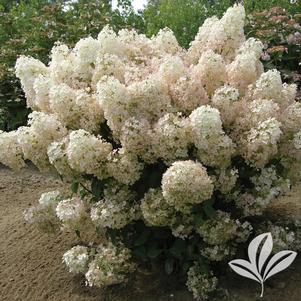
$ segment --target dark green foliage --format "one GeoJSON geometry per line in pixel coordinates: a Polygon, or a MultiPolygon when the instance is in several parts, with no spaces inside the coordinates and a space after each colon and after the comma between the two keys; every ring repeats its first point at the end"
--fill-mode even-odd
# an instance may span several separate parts
{"type": "Polygon", "coordinates": [[[200,237],[195,236],[191,239],[184,240],[179,238],[174,237],[171,233],[170,229],[163,227],[147,227],[141,220],[128,225],[120,230],[107,229],[107,234],[110,239],[117,244],[121,241],[129,248],[131,249],[134,259],[138,262],[143,262],[147,265],[154,263],[163,264],[166,274],[170,275],[174,272],[185,272],[192,264],[196,260],[202,263],[204,269],[208,269],[207,260],[200,255],[200,248],[203,244],[200,237]]]}
{"type": "Polygon", "coordinates": [[[78,191],[79,187],[79,183],[78,182],[74,182],[73,184],[72,182],[71,189],[72,193],[76,194],[78,191]]]}

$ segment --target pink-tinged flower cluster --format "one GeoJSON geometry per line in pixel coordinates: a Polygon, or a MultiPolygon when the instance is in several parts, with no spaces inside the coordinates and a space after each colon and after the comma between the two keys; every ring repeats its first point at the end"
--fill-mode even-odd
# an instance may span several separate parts
{"type": "MultiPolygon", "coordinates": [[[[167,29],[161,30],[155,37],[149,38],[132,30],[122,30],[116,33],[108,27],[103,28],[97,39],[91,37],[80,40],[73,49],[58,43],[52,49],[50,62],[47,66],[34,58],[20,57],[16,65],[16,72],[27,98],[27,105],[33,110],[27,126],[10,133],[0,132],[0,162],[14,169],[22,168],[29,159],[41,170],[55,168],[62,177],[73,181],[80,197],[73,195],[49,207],[42,205],[27,214],[29,220],[59,228],[73,230],[89,229],[98,233],[108,229],[120,230],[140,219],[147,226],[168,228],[173,236],[184,239],[195,236],[205,244],[202,254],[211,260],[221,260],[235,251],[236,244],[246,240],[252,229],[249,224],[238,219],[262,213],[267,205],[289,187],[289,183],[301,179],[301,104],[295,101],[296,86],[283,83],[277,69],[264,72],[261,60],[263,44],[254,38],[246,40],[243,31],[245,15],[243,6],[235,5],[227,11],[221,19],[214,17],[206,20],[188,50],[181,48],[172,32],[167,29]],[[227,212],[235,208],[235,219],[227,212]]],[[[99,286],[124,281],[126,262],[130,257],[128,251],[119,253],[110,245],[98,250],[88,265],[86,248],[71,249],[63,257],[70,271],[85,271],[88,284],[99,286]]],[[[209,293],[216,284],[215,279],[199,276],[196,265],[189,272],[188,286],[195,295],[199,294],[202,287],[209,293]]]]}

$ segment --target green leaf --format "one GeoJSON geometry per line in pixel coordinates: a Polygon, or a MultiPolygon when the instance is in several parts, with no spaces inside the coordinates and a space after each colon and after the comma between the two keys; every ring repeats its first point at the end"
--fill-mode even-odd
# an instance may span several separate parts
{"type": "MultiPolygon", "coordinates": [[[[111,240],[113,244],[118,244],[118,242],[120,239],[120,231],[116,229],[112,229],[108,228],[106,232],[106,237],[110,240],[111,240]]],[[[101,229],[99,228],[95,230],[98,232],[96,233],[101,234],[101,229]]]]}
{"type": "Polygon", "coordinates": [[[134,249],[133,250],[133,255],[139,258],[140,258],[145,261],[147,260],[147,252],[145,246],[140,246],[134,249]]]}
{"type": "Polygon", "coordinates": [[[71,186],[71,190],[73,193],[77,193],[78,192],[79,184],[78,182],[73,182],[71,186]]]}
{"type": "Polygon", "coordinates": [[[148,239],[149,238],[151,234],[151,230],[147,228],[138,236],[139,237],[135,240],[134,244],[135,246],[139,246],[145,244],[148,239]]]}
{"type": "Polygon", "coordinates": [[[94,197],[96,201],[99,201],[102,195],[103,191],[103,186],[101,181],[96,178],[93,178],[91,185],[91,190],[94,197]]]}
{"type": "Polygon", "coordinates": [[[192,266],[192,262],[188,261],[187,261],[183,263],[182,268],[183,272],[186,274],[191,266],[192,266]]]}
{"type": "Polygon", "coordinates": [[[216,210],[213,208],[212,203],[211,201],[207,201],[203,203],[203,209],[205,213],[208,218],[214,218],[216,215],[216,210]]]}
{"type": "Polygon", "coordinates": [[[195,252],[195,246],[191,245],[188,245],[187,250],[187,259],[189,259],[194,260],[196,255],[195,252]]]}
{"type": "Polygon", "coordinates": [[[181,239],[177,239],[169,250],[170,253],[177,258],[180,259],[183,255],[185,251],[186,247],[185,241],[181,239]]]}
{"type": "Polygon", "coordinates": [[[205,274],[209,274],[210,271],[209,268],[208,264],[201,258],[203,257],[199,257],[197,261],[198,261],[198,263],[201,273],[205,274]]]}
{"type": "Polygon", "coordinates": [[[171,275],[174,270],[174,259],[172,258],[167,258],[164,265],[165,271],[167,275],[171,275]]]}
{"type": "Polygon", "coordinates": [[[157,240],[157,239],[162,240],[167,239],[170,235],[169,231],[165,229],[155,227],[154,229],[153,227],[152,233],[152,237],[157,240]]]}
{"type": "Polygon", "coordinates": [[[162,250],[160,249],[154,248],[150,248],[152,249],[148,249],[147,252],[147,256],[152,259],[153,259],[159,256],[162,252],[162,250]]]}
{"type": "Polygon", "coordinates": [[[201,213],[197,213],[199,214],[195,214],[194,217],[194,222],[196,227],[197,227],[201,226],[204,222],[203,214],[201,213]]]}

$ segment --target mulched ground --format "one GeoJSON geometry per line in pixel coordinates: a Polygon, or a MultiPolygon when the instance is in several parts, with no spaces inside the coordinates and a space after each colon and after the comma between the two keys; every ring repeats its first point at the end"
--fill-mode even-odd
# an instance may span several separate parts
{"type": "MultiPolygon", "coordinates": [[[[5,168],[0,168],[0,297],[0,301],[33,301],[37,300],[72,301],[192,301],[192,298],[183,285],[173,277],[167,279],[160,271],[153,274],[135,274],[128,284],[104,290],[87,288],[82,277],[73,277],[61,262],[62,254],[76,242],[76,236],[69,235],[50,236],[39,232],[33,227],[25,223],[23,217],[23,211],[31,205],[36,203],[41,193],[56,189],[67,189],[54,175],[43,175],[32,168],[25,169],[20,172],[13,172],[5,168]]],[[[252,301],[256,300],[275,301],[301,301],[301,260],[298,258],[289,269],[267,282],[264,299],[258,298],[260,291],[260,285],[250,280],[242,278],[229,270],[221,282],[229,291],[229,301],[252,301]]],[[[296,195],[300,198],[300,194],[296,195]]]]}

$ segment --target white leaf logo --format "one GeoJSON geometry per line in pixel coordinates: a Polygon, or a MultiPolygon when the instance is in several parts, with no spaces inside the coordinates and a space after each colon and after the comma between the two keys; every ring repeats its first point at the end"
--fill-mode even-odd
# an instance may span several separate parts
{"type": "Polygon", "coordinates": [[[271,254],[273,247],[273,242],[271,233],[264,233],[254,238],[250,243],[248,249],[248,253],[249,261],[241,259],[232,260],[229,265],[235,272],[244,277],[251,279],[260,283],[261,285],[261,293],[260,297],[263,297],[264,289],[264,282],[271,277],[276,274],[282,271],[292,264],[297,254],[296,252],[288,250],[281,251],[273,256],[269,261],[268,260],[271,254]]]}

